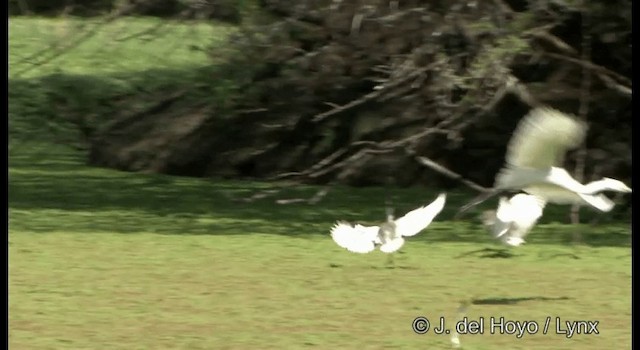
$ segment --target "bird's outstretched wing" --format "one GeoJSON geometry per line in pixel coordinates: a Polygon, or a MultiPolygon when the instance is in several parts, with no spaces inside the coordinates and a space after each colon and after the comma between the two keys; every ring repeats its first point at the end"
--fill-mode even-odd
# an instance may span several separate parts
{"type": "Polygon", "coordinates": [[[444,207],[446,200],[446,194],[442,193],[430,204],[411,211],[395,221],[396,227],[396,233],[402,236],[408,237],[409,236],[413,236],[425,229],[442,210],[444,207]]]}
{"type": "Polygon", "coordinates": [[[342,222],[338,221],[331,229],[331,237],[339,246],[355,253],[368,253],[374,250],[375,246],[375,242],[377,238],[378,228],[377,226],[363,226],[358,224],[354,226],[346,222],[342,222]]]}
{"type": "Polygon", "coordinates": [[[562,166],[564,156],[567,151],[580,145],[586,136],[587,125],[575,117],[547,107],[532,109],[519,123],[507,147],[506,160],[507,166],[521,168],[541,169],[553,166],[562,166]]]}

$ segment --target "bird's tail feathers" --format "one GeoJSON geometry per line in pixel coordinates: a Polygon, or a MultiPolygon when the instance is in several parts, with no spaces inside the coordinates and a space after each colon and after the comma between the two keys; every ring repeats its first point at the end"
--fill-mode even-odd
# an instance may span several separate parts
{"type": "Polygon", "coordinates": [[[519,237],[507,237],[504,242],[509,245],[512,246],[519,246],[524,243],[525,243],[524,239],[523,239],[519,237]]]}
{"type": "Polygon", "coordinates": [[[384,244],[380,246],[380,251],[384,252],[385,253],[392,253],[398,250],[403,246],[405,242],[403,238],[399,237],[389,241],[384,244]]]}

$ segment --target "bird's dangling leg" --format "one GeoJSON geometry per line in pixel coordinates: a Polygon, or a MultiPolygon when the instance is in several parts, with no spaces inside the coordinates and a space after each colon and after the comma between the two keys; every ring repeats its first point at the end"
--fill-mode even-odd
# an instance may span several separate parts
{"type": "Polygon", "coordinates": [[[393,255],[395,254],[387,254],[387,259],[386,264],[388,268],[394,268],[395,266],[394,258],[393,255]]]}
{"type": "Polygon", "coordinates": [[[492,197],[499,194],[499,193],[503,191],[497,190],[493,190],[491,191],[482,193],[474,198],[469,203],[464,206],[460,208],[454,217],[454,219],[459,219],[463,213],[464,213],[473,207],[474,207],[482,203],[492,197]]]}

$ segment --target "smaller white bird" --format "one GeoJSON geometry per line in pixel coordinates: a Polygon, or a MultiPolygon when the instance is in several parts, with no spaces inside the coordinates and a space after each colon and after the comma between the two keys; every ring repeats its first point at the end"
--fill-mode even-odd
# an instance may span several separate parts
{"type": "Polygon", "coordinates": [[[489,229],[493,236],[509,246],[519,246],[525,242],[524,238],[530,231],[542,215],[546,202],[543,198],[530,194],[520,193],[509,199],[505,197],[501,197],[497,211],[488,211],[484,212],[482,217],[484,225],[489,229]]]}
{"type": "Polygon", "coordinates": [[[442,193],[430,204],[411,211],[402,217],[395,220],[391,212],[387,210],[387,221],[379,226],[364,226],[359,224],[353,225],[347,222],[339,221],[335,224],[331,230],[331,237],[339,246],[355,253],[368,253],[374,250],[377,244],[381,252],[388,253],[392,253],[398,250],[404,245],[405,241],[403,237],[410,237],[415,235],[424,230],[443,209],[446,201],[446,194],[442,193]]]}

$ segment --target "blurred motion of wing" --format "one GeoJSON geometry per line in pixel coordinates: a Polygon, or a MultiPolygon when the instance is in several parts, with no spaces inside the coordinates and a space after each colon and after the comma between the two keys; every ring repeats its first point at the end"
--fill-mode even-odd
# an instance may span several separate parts
{"type": "MultiPolygon", "coordinates": [[[[543,107],[534,109],[520,121],[508,145],[505,160],[505,164],[496,176],[494,185],[495,191],[491,195],[508,190],[522,191],[540,198],[549,203],[562,204],[578,204],[591,206],[603,212],[608,212],[614,207],[614,203],[601,192],[608,191],[614,191],[624,193],[632,192],[631,188],[620,181],[606,177],[586,184],[582,184],[573,178],[562,166],[566,152],[580,145],[586,136],[587,126],[585,122],[579,120],[575,117],[547,107],[543,107]]],[[[460,209],[459,214],[487,199],[488,195],[479,200],[476,200],[460,209]]]]}

